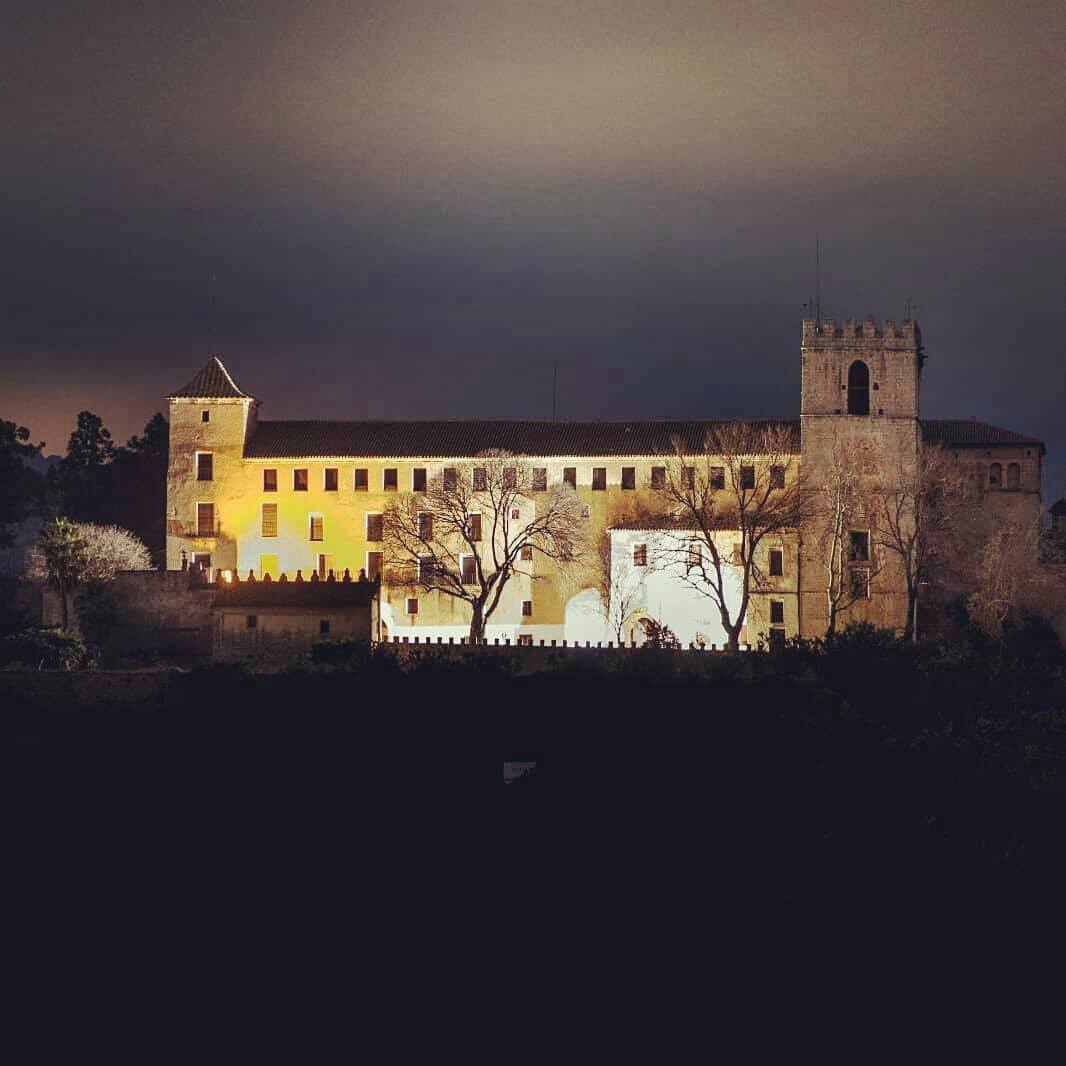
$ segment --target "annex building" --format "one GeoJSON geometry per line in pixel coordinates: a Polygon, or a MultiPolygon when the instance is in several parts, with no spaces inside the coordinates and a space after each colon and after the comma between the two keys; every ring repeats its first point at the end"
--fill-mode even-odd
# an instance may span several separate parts
{"type": "MultiPolygon", "coordinates": [[[[448,468],[477,469],[478,457],[505,451],[532,468],[534,490],[569,484],[580,500],[590,542],[609,543],[611,581],[589,570],[534,556],[512,578],[487,626],[486,638],[521,642],[634,640],[643,616],[667,623],[684,643],[724,644],[725,636],[715,608],[653,560],[672,524],[654,487],[664,462],[680,445],[698,455],[711,421],[554,422],[546,421],[281,421],[259,418],[260,401],[239,386],[216,356],[169,398],[170,454],[167,491],[167,569],[189,565],[276,580],[363,574],[372,581],[381,575],[380,635],[460,639],[469,631],[470,606],[432,589],[390,581],[381,519],[395,494],[418,493],[448,468]],[[620,605],[605,603],[607,585],[625,591],[624,617],[610,618],[620,605]]],[[[802,322],[800,418],[774,423],[791,442],[784,478],[809,475],[816,484],[842,450],[861,457],[861,478],[870,492],[913,470],[923,449],[942,446],[973,470],[988,508],[1038,521],[1043,442],[972,419],[922,419],[919,404],[924,355],[918,322],[823,320],[802,322]]],[[[824,635],[827,616],[825,578],[811,536],[796,531],[775,536],[761,545],[760,582],[746,614],[746,636],[824,635]]],[[[908,607],[903,577],[891,559],[872,560],[876,538],[866,528],[852,531],[863,550],[850,562],[865,593],[848,607],[846,617],[902,630],[908,607]]],[[[527,504],[537,507],[537,490],[527,504]]]]}

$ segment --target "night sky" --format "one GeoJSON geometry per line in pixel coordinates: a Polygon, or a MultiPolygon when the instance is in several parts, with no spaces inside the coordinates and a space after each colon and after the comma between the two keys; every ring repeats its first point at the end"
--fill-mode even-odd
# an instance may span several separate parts
{"type": "Polygon", "coordinates": [[[5,3],[0,53],[1,412],[62,453],[78,409],[94,409],[123,441],[216,351],[269,418],[549,417],[553,360],[560,362],[560,418],[797,416],[801,307],[813,291],[815,234],[822,240],[824,313],[899,318],[913,297],[927,344],[923,414],[980,418],[1046,439],[1045,503],[1066,492],[1066,118],[1066,6],[1059,0],[897,2],[474,0],[351,2],[5,3]]]}

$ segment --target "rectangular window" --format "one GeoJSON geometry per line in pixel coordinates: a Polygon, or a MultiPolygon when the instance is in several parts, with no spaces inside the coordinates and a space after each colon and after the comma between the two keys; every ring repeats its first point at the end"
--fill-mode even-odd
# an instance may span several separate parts
{"type": "Polygon", "coordinates": [[[334,556],[323,553],[319,553],[317,559],[317,569],[320,579],[325,580],[334,572],[334,556]]]}
{"type": "Polygon", "coordinates": [[[418,512],[418,530],[419,538],[427,543],[433,540],[433,514],[426,512],[418,512]]]}
{"type": "Polygon", "coordinates": [[[476,568],[476,560],[474,555],[464,555],[460,557],[461,581],[463,585],[472,585],[477,583],[476,568]]]}
{"type": "Polygon", "coordinates": [[[324,491],[338,491],[338,468],[326,468],[324,471],[324,491]]]}
{"type": "Polygon", "coordinates": [[[263,492],[277,492],[277,470],[268,468],[263,470],[263,492]]]}
{"type": "Polygon", "coordinates": [[[532,600],[524,600],[522,603],[522,616],[527,618],[532,616],[533,610],[532,600]]]}
{"type": "Polygon", "coordinates": [[[607,486],[607,473],[606,468],[600,467],[594,467],[592,471],[592,491],[605,491],[607,486]]]}
{"type": "Polygon", "coordinates": [[[313,514],[309,516],[309,539],[312,541],[322,541],[324,538],[324,517],[319,514],[313,514]]]}
{"type": "Polygon", "coordinates": [[[635,490],[635,467],[622,467],[621,472],[621,488],[624,490],[635,490]]]}
{"type": "Polygon", "coordinates": [[[196,520],[197,536],[215,536],[215,528],[214,503],[197,503],[196,520]]]}
{"type": "Polygon", "coordinates": [[[330,635],[330,620],[326,619],[319,620],[319,635],[330,635]]]}
{"type": "Polygon", "coordinates": [[[456,491],[458,481],[456,468],[452,467],[445,467],[443,470],[443,488],[445,492],[452,493],[456,491]]]}
{"type": "Polygon", "coordinates": [[[769,575],[776,577],[783,576],[783,549],[770,549],[769,554],[769,575]]]}
{"type": "Polygon", "coordinates": [[[532,475],[532,491],[537,492],[543,492],[547,490],[547,468],[533,468],[532,475]]]}
{"type": "Polygon", "coordinates": [[[406,598],[406,613],[409,615],[418,615],[419,603],[417,598],[406,598]]]}
{"type": "Polygon", "coordinates": [[[725,467],[717,466],[710,467],[709,487],[713,490],[721,490],[725,488],[725,467]]]}
{"type": "Polygon", "coordinates": [[[308,469],[294,469],[293,474],[293,491],[308,491],[308,469]]]}
{"type": "Polygon", "coordinates": [[[651,466],[650,485],[653,490],[664,490],[666,485],[666,468],[662,466],[651,466]]]}
{"type": "Polygon", "coordinates": [[[353,486],[355,491],[368,491],[368,469],[364,468],[356,468],[354,471],[354,479],[353,486]]]}
{"type": "Polygon", "coordinates": [[[866,568],[852,568],[850,572],[851,591],[853,599],[859,600],[870,598],[870,571],[866,568]]]}
{"type": "Polygon", "coordinates": [[[517,469],[514,467],[504,467],[502,474],[502,485],[505,490],[515,490],[517,487],[517,469]]]}
{"type": "Polygon", "coordinates": [[[197,481],[213,481],[213,454],[205,452],[196,452],[197,481]]]}
{"type": "Polygon", "coordinates": [[[468,539],[475,542],[482,540],[482,516],[478,513],[470,513],[467,519],[468,539]]]}
{"type": "Polygon", "coordinates": [[[533,549],[531,545],[527,544],[521,547],[520,552],[520,559],[524,562],[531,562],[533,559],[533,549]]]}
{"type": "Polygon", "coordinates": [[[647,544],[636,544],[633,548],[633,565],[636,567],[647,567],[647,544]]]}
{"type": "Polygon", "coordinates": [[[277,504],[272,503],[266,504],[262,504],[261,515],[261,537],[278,537],[278,527],[277,504]]]}
{"type": "Polygon", "coordinates": [[[869,561],[870,556],[869,549],[869,533],[865,531],[849,531],[849,560],[853,562],[864,562],[869,561]]]}
{"type": "Polygon", "coordinates": [[[784,466],[778,465],[772,465],[770,468],[770,489],[784,489],[785,485],[785,470],[784,466]]]}
{"type": "Polygon", "coordinates": [[[370,542],[377,542],[383,540],[383,514],[369,513],[366,516],[366,540],[370,542]]]}
{"type": "Polygon", "coordinates": [[[257,615],[252,614],[246,616],[246,629],[257,629],[258,619],[257,615]]]}
{"type": "Polygon", "coordinates": [[[427,485],[427,468],[414,468],[412,471],[412,491],[417,492],[425,492],[427,485]]]}
{"type": "Polygon", "coordinates": [[[367,564],[366,569],[367,576],[369,580],[374,581],[380,577],[382,570],[382,553],[379,551],[368,551],[366,555],[367,564]]]}
{"type": "Polygon", "coordinates": [[[752,465],[741,466],[741,490],[753,490],[755,487],[755,467],[752,465]]]}
{"type": "Polygon", "coordinates": [[[262,554],[259,558],[259,575],[260,581],[269,574],[272,580],[277,580],[279,576],[278,561],[278,556],[275,554],[262,554]]]}
{"type": "Polygon", "coordinates": [[[201,421],[204,423],[208,423],[210,420],[210,414],[209,410],[203,410],[201,414],[201,421]]]}
{"type": "Polygon", "coordinates": [[[398,487],[398,473],[397,468],[385,468],[383,471],[383,491],[397,491],[398,487]]]}
{"type": "Polygon", "coordinates": [[[472,473],[472,487],[474,492],[483,492],[487,490],[487,477],[485,468],[473,468],[472,473]]]}
{"type": "Polygon", "coordinates": [[[781,601],[770,601],[770,620],[771,624],[784,624],[784,603],[781,601]]]}
{"type": "Polygon", "coordinates": [[[691,541],[688,546],[686,558],[686,573],[694,569],[700,569],[702,565],[702,554],[701,545],[691,541]]]}
{"type": "Polygon", "coordinates": [[[565,467],[563,470],[563,483],[576,490],[577,484],[577,472],[575,467],[565,467]]]}
{"type": "Polygon", "coordinates": [[[419,557],[418,564],[418,581],[421,586],[427,589],[436,587],[436,580],[437,576],[434,558],[432,555],[424,555],[419,557]]]}
{"type": "Polygon", "coordinates": [[[517,646],[532,647],[533,645],[533,638],[532,634],[520,634],[517,639],[517,646]]]}
{"type": "Polygon", "coordinates": [[[521,516],[520,508],[512,508],[510,513],[511,519],[515,521],[519,521],[521,516]]]}
{"type": "Polygon", "coordinates": [[[192,560],[192,566],[194,570],[208,570],[211,566],[211,555],[208,553],[193,553],[192,560]]]}
{"type": "Polygon", "coordinates": [[[689,466],[683,466],[681,471],[682,475],[682,488],[689,491],[693,490],[695,486],[695,467],[689,466]]]}

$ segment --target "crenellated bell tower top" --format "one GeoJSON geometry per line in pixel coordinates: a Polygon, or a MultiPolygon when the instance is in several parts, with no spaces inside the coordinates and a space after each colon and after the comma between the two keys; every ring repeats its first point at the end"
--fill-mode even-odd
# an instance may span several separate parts
{"type": "Polygon", "coordinates": [[[801,369],[801,417],[813,416],[916,419],[918,415],[920,374],[924,358],[920,329],[917,321],[865,320],[805,319],[802,324],[801,369]]]}

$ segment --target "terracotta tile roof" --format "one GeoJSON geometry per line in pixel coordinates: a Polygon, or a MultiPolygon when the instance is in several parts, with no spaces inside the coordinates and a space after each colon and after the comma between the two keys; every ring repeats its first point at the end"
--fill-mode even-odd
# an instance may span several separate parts
{"type": "Polygon", "coordinates": [[[199,399],[216,398],[252,398],[240,390],[218,356],[212,356],[210,361],[201,369],[187,385],[173,393],[167,398],[195,398],[199,399]]]}
{"type": "Polygon", "coordinates": [[[647,516],[617,522],[610,526],[610,530],[634,530],[688,532],[695,532],[696,527],[693,521],[682,516],[662,515],[660,516],[647,516]]]}
{"type": "Polygon", "coordinates": [[[1046,450],[1042,441],[974,419],[922,419],[920,421],[924,441],[956,446],[998,445],[1025,444],[1039,446],[1042,455],[1046,450]]]}
{"type": "Polygon", "coordinates": [[[375,597],[380,586],[377,582],[308,581],[296,582],[291,579],[285,582],[243,581],[220,585],[214,601],[214,607],[262,607],[353,608],[369,605],[375,597]]]}
{"type": "MultiPolygon", "coordinates": [[[[547,421],[440,421],[345,422],[333,421],[260,421],[244,452],[247,458],[379,457],[472,457],[495,448],[527,456],[652,456],[672,451],[673,438],[681,438],[692,452],[702,449],[705,431],[720,423],[700,421],[553,422],[547,421]]],[[[760,423],[780,424],[791,431],[797,450],[799,445],[799,421],[759,419],[760,423]]]]}

